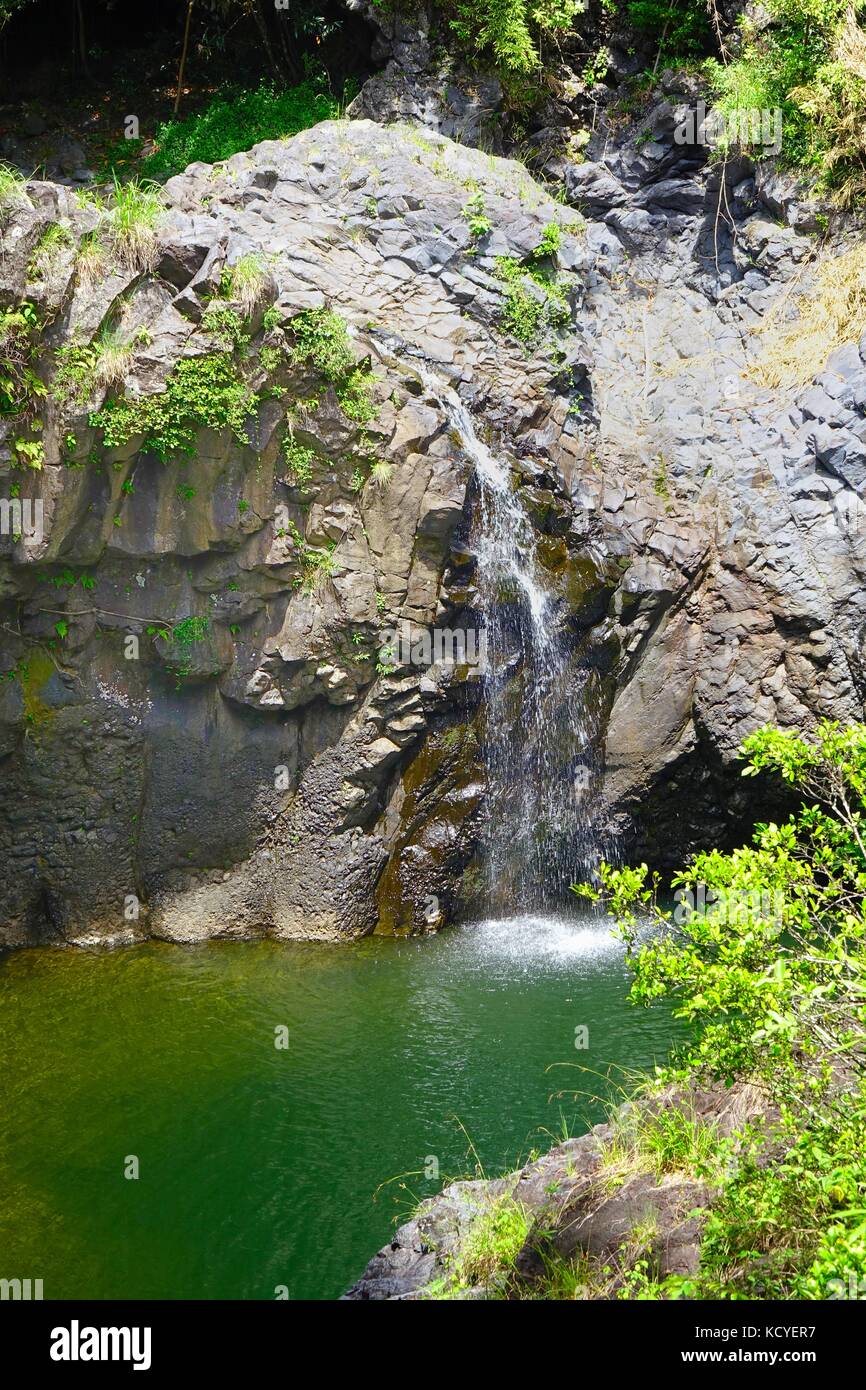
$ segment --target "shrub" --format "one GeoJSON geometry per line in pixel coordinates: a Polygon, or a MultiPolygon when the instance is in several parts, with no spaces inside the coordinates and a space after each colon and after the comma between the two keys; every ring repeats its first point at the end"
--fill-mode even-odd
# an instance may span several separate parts
{"type": "Polygon", "coordinates": [[[253,91],[238,90],[217,95],[204,110],[182,119],[173,119],[161,125],[156,132],[154,153],[145,159],[142,168],[146,174],[166,177],[182,170],[195,160],[214,164],[265,140],[287,137],[339,114],[336,101],[316,81],[309,79],[296,86],[280,90],[266,84],[253,91]]]}
{"type": "Polygon", "coordinates": [[[310,362],[326,380],[334,385],[344,379],[354,367],[354,358],[345,322],[334,311],[323,308],[304,310],[293,318],[290,325],[295,341],[292,355],[296,362],[310,362]]]}
{"type": "Polygon", "coordinates": [[[472,53],[489,52],[503,73],[519,75],[530,73],[539,66],[538,44],[545,37],[568,29],[582,6],[578,0],[462,0],[452,0],[450,27],[461,44],[472,53]]]}
{"type": "Polygon", "coordinates": [[[866,191],[866,33],[861,29],[852,7],[836,37],[830,61],[820,66],[810,82],[791,91],[790,99],[812,121],[815,134],[815,151],[824,184],[835,191],[836,200],[844,206],[852,206],[866,191]]]}
{"type": "Polygon", "coordinates": [[[372,400],[372,388],[376,379],[368,369],[356,365],[346,325],[339,315],[324,307],[302,311],[292,319],[290,326],[295,340],[291,355],[295,362],[311,364],[334,388],[343,411],[350,418],[360,423],[367,423],[375,416],[376,410],[372,400]]]}
{"type": "Polygon", "coordinates": [[[712,37],[706,0],[631,0],[627,7],[628,18],[635,28],[650,35],[658,44],[659,61],[672,60],[693,57],[708,52],[712,37]]]}
{"type": "Polygon", "coordinates": [[[559,229],[554,239],[550,229],[556,224],[549,224],[536,251],[524,263],[513,257],[498,257],[496,261],[497,275],[505,284],[505,298],[500,317],[500,326],[526,346],[532,343],[544,327],[556,328],[566,323],[571,313],[567,301],[557,283],[556,273],[538,262],[554,254],[558,245],[559,229]]]}
{"type": "MultiPolygon", "coordinates": [[[[704,1234],[700,1269],[694,1278],[667,1280],[653,1292],[638,1279],[630,1296],[805,1298],[848,1297],[848,1279],[860,1279],[866,1271],[866,1086],[863,1073],[866,1027],[866,724],[844,728],[828,722],[819,726],[812,740],[767,726],[745,740],[746,776],[769,771],[800,790],[806,802],[786,823],[756,826],[752,844],[727,854],[712,850],[696,855],[673,880],[681,901],[675,910],[659,907],[647,869],[601,869],[602,891],[583,887],[581,895],[606,899],[618,917],[634,974],[632,997],[639,1004],[672,999],[676,1016],[691,1022],[697,1031],[667,1078],[756,1082],[777,1118],[745,1130],[717,1174],[723,1175],[704,1234]],[[657,929],[646,935],[647,918],[657,929]]],[[[688,1154],[688,1126],[667,1127],[655,1148],[665,1165],[688,1154]]]]}
{"type": "Polygon", "coordinates": [[[707,72],[718,95],[718,109],[731,118],[741,112],[780,109],[782,117],[782,163],[821,173],[828,188],[863,173],[862,131],[856,125],[865,106],[862,75],[863,37],[855,18],[863,0],[765,0],[773,24],[760,30],[744,21],[742,50],[736,60],[727,65],[710,62],[707,72]],[[848,62],[855,64],[850,72],[845,69],[848,62]]]}
{"type": "Polygon", "coordinates": [[[142,448],[156,453],[163,461],[176,453],[194,454],[197,431],[203,428],[218,430],[229,428],[241,443],[249,444],[245,425],[258,399],[239,375],[232,356],[227,353],[180,360],[169,377],[164,392],[132,399],[120,398],[111,400],[89,418],[91,424],[102,429],[106,448],[120,447],[136,435],[143,435],[142,448]]]}
{"type": "Polygon", "coordinates": [[[312,448],[301,445],[291,434],[287,433],[283,445],[283,454],[287,468],[292,475],[295,485],[301,487],[306,486],[311,481],[313,465],[316,455],[312,448]]]}

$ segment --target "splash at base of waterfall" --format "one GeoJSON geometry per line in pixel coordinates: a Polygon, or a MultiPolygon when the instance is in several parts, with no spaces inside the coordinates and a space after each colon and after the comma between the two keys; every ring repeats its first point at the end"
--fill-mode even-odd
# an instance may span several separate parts
{"type": "Polygon", "coordinates": [[[488,918],[466,924],[459,929],[461,944],[466,951],[488,964],[507,963],[511,968],[522,963],[533,970],[545,965],[556,967],[565,963],[592,968],[602,961],[625,954],[623,944],[614,933],[612,919],[585,916],[543,915],[529,913],[512,916],[488,918]]]}

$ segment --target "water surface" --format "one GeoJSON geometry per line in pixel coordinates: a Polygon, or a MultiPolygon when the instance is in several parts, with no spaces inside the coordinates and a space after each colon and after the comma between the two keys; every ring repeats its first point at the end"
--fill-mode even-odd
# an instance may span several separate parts
{"type": "Polygon", "coordinates": [[[610,1066],[641,1069],[664,1057],[674,1032],[669,1016],[627,1005],[628,975],[620,948],[603,922],[524,917],[465,926],[425,940],[368,939],[356,944],[211,943],[193,948],[154,943],[106,954],[53,950],[17,951],[0,962],[2,1138],[0,1142],[0,1277],[43,1278],[46,1298],[271,1298],[282,1284],[293,1298],[332,1299],[353,1281],[411,1204],[474,1168],[463,1126],[489,1176],[560,1138],[563,1120],[573,1133],[602,1118],[603,1076],[610,1066]],[[575,1051],[575,1028],[589,1027],[589,1051],[575,1051]],[[592,1093],[575,1099],[550,1099],[560,1089],[592,1093]],[[279,1028],[289,1028],[288,1050],[274,1047],[279,1028]],[[138,1159],[138,1179],[123,1176],[131,1157],[138,1159]],[[440,1177],[422,1175],[436,1159],[440,1177]]]}

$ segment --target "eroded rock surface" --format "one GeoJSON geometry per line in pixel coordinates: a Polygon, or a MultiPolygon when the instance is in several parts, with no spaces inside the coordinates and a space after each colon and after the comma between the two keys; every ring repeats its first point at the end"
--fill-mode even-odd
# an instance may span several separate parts
{"type": "Polygon", "coordinates": [[[169,180],[153,269],[82,277],[75,254],[97,219],[64,188],[38,182],[3,230],[2,303],[30,301],[45,322],[36,361],[47,382],[57,381],[58,351],[119,324],[134,344],[125,375],[131,399],[162,393],[179,365],[225,349],[207,311],[231,267],[250,253],[263,259],[266,285],[231,360],[258,400],[240,425],[199,431],[192,456],[162,462],[139,435],[111,448],[89,417],[117,387],[89,379],[86,394],[45,402],[42,469],[15,466],[19,421],[0,424],[3,493],[44,502],[42,537],[2,536],[3,750],[3,940],[127,940],[146,932],[189,941],[210,935],[347,936],[374,930],[424,930],[471,906],[477,893],[476,850],[484,822],[484,727],[477,672],[383,660],[383,634],[405,620],[415,632],[479,626],[470,528],[476,498],[469,464],[421,367],[454,386],[513,465],[574,662],[563,696],[593,705],[593,820],[599,843],[662,862],[742,833],[764,804],[743,794],[735,753],[742,736],[765,720],[801,725],[862,715],[862,493],[866,480],[866,364],[856,343],[836,352],[816,381],[796,393],[761,390],[742,374],[761,346],[753,331],[779,297],[812,281],[814,248],[798,194],[742,160],[721,167],[673,138],[689,92],[660,91],[639,130],[601,131],[579,158],[550,154],[544,188],[520,165],[405,125],[337,121],[169,180]],[[316,366],[293,355],[296,316],[326,306],[349,324],[358,368],[375,372],[371,419],[352,418],[316,366]],[[507,266],[545,267],[556,296],[522,278],[539,330],[516,339],[507,266]],[[71,240],[35,279],[32,259],[47,226],[62,220],[71,240]]]}

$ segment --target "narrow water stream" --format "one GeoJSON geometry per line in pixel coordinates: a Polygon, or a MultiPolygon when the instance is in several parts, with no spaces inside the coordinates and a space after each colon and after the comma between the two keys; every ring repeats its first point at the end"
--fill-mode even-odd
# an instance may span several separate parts
{"type": "Polygon", "coordinates": [[[599,775],[591,743],[592,722],[586,696],[588,673],[576,662],[566,629],[539,562],[537,537],[512,478],[513,464],[503,452],[495,452],[481,439],[469,411],[455,392],[425,368],[421,379],[444,411],[474,468],[480,496],[470,546],[477,559],[477,574],[485,657],[484,715],[489,817],[484,857],[490,910],[509,912],[515,902],[547,912],[561,910],[572,883],[586,877],[601,855],[589,832],[591,799],[599,775]]]}

